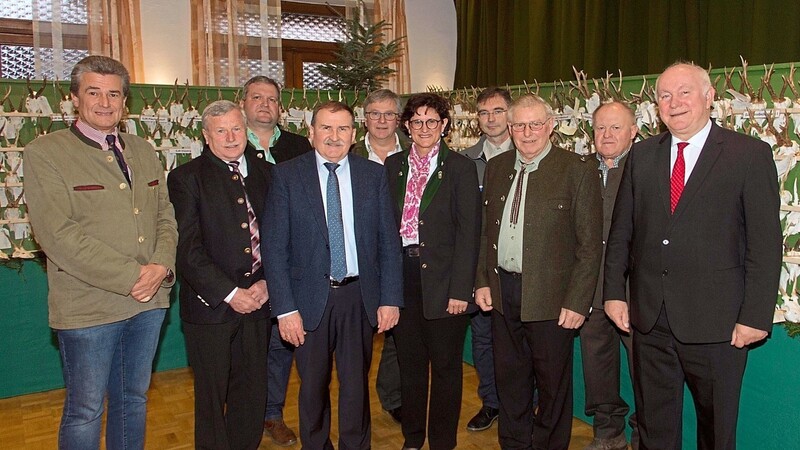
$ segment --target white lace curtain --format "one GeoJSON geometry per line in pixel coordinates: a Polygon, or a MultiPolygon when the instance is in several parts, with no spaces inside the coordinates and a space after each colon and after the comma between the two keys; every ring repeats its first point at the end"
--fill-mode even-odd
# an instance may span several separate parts
{"type": "Polygon", "coordinates": [[[192,12],[192,42],[193,82],[200,85],[233,86],[240,86],[249,78],[256,75],[267,75],[283,83],[284,75],[280,34],[281,22],[281,0],[193,0],[191,4],[192,12]]]}

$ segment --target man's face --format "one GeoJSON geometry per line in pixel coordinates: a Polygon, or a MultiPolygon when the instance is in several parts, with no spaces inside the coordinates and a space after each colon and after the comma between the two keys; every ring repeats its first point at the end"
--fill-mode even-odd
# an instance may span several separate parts
{"type": "Polygon", "coordinates": [[[96,130],[109,134],[113,132],[121,119],[124,110],[126,98],[123,93],[122,78],[116,75],[106,75],[91,72],[81,75],[78,95],[72,94],[72,101],[77,109],[80,120],[96,130]]]}
{"type": "Polygon", "coordinates": [[[241,101],[241,105],[244,110],[248,125],[252,128],[274,128],[280,117],[280,94],[273,84],[263,83],[253,83],[248,88],[245,98],[241,101]]]}
{"type": "Polygon", "coordinates": [[[346,156],[355,137],[355,130],[353,124],[353,119],[349,112],[345,110],[334,112],[327,109],[323,109],[317,112],[314,125],[309,128],[309,138],[316,151],[327,161],[337,163],[346,156]]]}
{"type": "Polygon", "coordinates": [[[203,133],[205,140],[213,154],[224,161],[235,161],[239,159],[244,152],[247,142],[245,120],[240,110],[234,109],[223,115],[214,117],[209,117],[206,124],[203,129],[203,133]]]}
{"type": "Polygon", "coordinates": [[[367,107],[365,112],[366,118],[365,124],[371,138],[382,139],[386,139],[394,134],[399,122],[399,116],[396,102],[392,100],[387,99],[372,103],[367,107]],[[395,114],[394,119],[387,119],[384,113],[395,114]],[[375,113],[380,113],[379,119],[371,119],[369,115],[378,115],[375,113]]]}
{"type": "Polygon", "coordinates": [[[697,69],[687,65],[678,65],[668,69],[659,77],[657,85],[657,95],[659,114],[661,119],[673,135],[682,140],[687,140],[693,136],[708,123],[710,115],[710,109],[714,96],[714,89],[709,86],[705,86],[697,69]]]}
{"type": "Polygon", "coordinates": [[[594,135],[594,140],[597,152],[605,159],[612,159],[617,157],[623,153],[631,144],[638,130],[636,125],[631,116],[630,112],[625,110],[625,106],[615,103],[604,106],[596,113],[593,125],[594,135]]]}
{"type": "Polygon", "coordinates": [[[525,159],[529,161],[542,152],[549,141],[549,137],[553,130],[554,125],[552,118],[547,117],[547,112],[544,106],[537,105],[530,107],[518,107],[514,109],[513,116],[509,123],[509,127],[514,144],[517,149],[525,159]],[[524,128],[519,131],[514,131],[515,124],[525,124],[524,128]],[[532,130],[531,125],[539,130],[532,130]]]}
{"type": "Polygon", "coordinates": [[[508,106],[503,98],[499,96],[494,96],[481,103],[478,104],[478,117],[480,129],[487,137],[494,138],[498,138],[502,136],[508,136],[507,119],[507,112],[508,106]]]}

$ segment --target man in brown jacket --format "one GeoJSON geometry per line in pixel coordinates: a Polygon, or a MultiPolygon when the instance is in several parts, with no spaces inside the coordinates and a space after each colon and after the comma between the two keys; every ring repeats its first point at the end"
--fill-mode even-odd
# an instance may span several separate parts
{"type": "Polygon", "coordinates": [[[576,155],[552,145],[548,139],[554,127],[552,108],[538,96],[522,96],[509,109],[509,127],[516,150],[504,153],[490,160],[487,166],[484,187],[484,216],[481,251],[476,282],[476,303],[484,310],[492,310],[492,327],[497,389],[500,402],[498,441],[503,449],[528,449],[532,448],[567,449],[569,445],[572,415],[572,370],[573,338],[588,314],[601,260],[602,207],[596,160],[576,155]],[[539,411],[534,422],[532,404],[534,375],[540,394],[539,411]]]}
{"type": "Polygon", "coordinates": [[[129,91],[129,74],[121,62],[102,56],[90,56],[77,63],[72,72],[70,90],[79,118],[72,127],[40,137],[26,147],[24,154],[25,171],[24,186],[34,234],[47,256],[49,322],[58,337],[67,394],[59,434],[59,449],[98,449],[100,444],[104,396],[108,396],[106,448],[144,448],[146,396],[162,323],[169,304],[177,240],[176,222],[165,183],[163,166],[151,145],[139,137],[119,132],[118,127],[129,91]]]}

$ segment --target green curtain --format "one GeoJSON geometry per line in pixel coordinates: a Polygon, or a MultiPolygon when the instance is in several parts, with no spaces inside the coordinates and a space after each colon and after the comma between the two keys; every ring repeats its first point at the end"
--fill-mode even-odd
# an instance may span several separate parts
{"type": "Polygon", "coordinates": [[[523,84],[523,80],[544,82],[574,79],[573,66],[586,72],[590,78],[603,77],[608,72],[631,75],[660,73],[666,66],[679,59],[692,61],[704,67],[740,66],[740,54],[751,64],[800,61],[800,27],[795,25],[800,19],[800,2],[795,0],[716,0],[682,1],[656,0],[651,1],[569,0],[455,0],[458,30],[458,39],[455,87],[523,84]]]}

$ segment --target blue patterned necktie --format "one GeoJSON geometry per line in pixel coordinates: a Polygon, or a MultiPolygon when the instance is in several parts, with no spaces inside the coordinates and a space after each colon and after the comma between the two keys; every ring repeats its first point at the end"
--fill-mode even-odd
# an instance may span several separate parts
{"type": "Polygon", "coordinates": [[[329,162],[324,164],[329,171],[326,196],[327,200],[327,219],[331,259],[331,278],[336,281],[340,281],[344,279],[347,273],[347,269],[341,201],[339,185],[336,170],[339,166],[339,164],[329,162]]]}
{"type": "Polygon", "coordinates": [[[106,136],[106,142],[108,143],[110,150],[112,150],[115,156],[117,162],[125,178],[130,186],[131,182],[128,167],[121,152],[119,148],[116,144],[116,136],[112,134],[106,136]]]}

